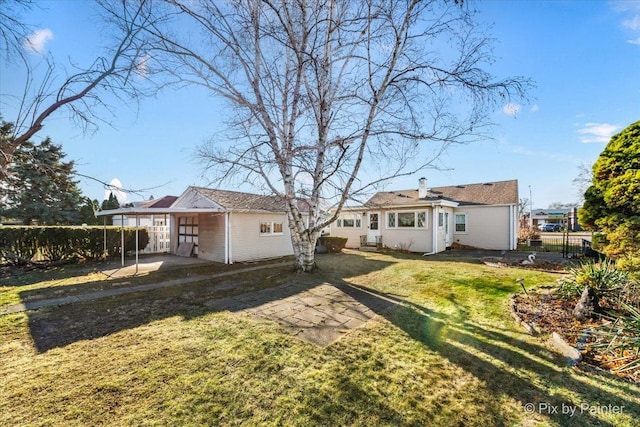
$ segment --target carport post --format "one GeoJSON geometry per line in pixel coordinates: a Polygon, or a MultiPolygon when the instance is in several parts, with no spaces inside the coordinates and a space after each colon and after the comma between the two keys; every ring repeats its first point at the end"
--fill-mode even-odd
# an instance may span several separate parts
{"type": "Polygon", "coordinates": [[[125,264],[125,257],[124,252],[125,254],[124,241],[124,214],[121,214],[121,264],[123,268],[125,264]]]}
{"type": "Polygon", "coordinates": [[[139,258],[138,254],[139,242],[139,236],[138,232],[139,226],[139,217],[137,213],[136,214],[136,231],[135,235],[136,239],[135,238],[136,252],[136,268],[135,272],[137,275],[138,271],[138,262],[139,258]]]}
{"type": "Polygon", "coordinates": [[[103,216],[103,256],[106,257],[107,251],[107,239],[106,220],[106,216],[103,216]]]}

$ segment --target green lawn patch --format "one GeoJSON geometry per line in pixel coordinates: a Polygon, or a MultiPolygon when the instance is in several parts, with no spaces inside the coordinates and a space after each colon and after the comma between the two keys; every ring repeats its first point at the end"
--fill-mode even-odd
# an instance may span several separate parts
{"type": "Polygon", "coordinates": [[[445,255],[426,258],[410,255],[347,252],[318,256],[319,272],[313,275],[298,275],[286,269],[266,270],[176,287],[9,315],[0,317],[0,425],[41,426],[132,425],[216,425],[497,426],[501,425],[636,426],[640,419],[640,387],[605,374],[566,366],[564,360],[547,349],[541,339],[528,336],[510,319],[507,309],[509,295],[522,289],[515,280],[523,277],[527,287],[554,283],[559,275],[515,268],[492,268],[473,260],[453,260],[445,255]],[[208,300],[283,284],[304,282],[310,287],[323,283],[347,283],[401,303],[325,348],[296,339],[274,322],[258,320],[232,310],[219,312],[208,307],[208,300]],[[617,414],[604,408],[625,407],[617,414]]]}

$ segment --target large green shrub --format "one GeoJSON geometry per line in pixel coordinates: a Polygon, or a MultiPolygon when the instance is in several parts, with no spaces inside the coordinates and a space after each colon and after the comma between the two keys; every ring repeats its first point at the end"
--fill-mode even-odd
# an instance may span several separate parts
{"type": "Polygon", "coordinates": [[[320,239],[321,240],[321,244],[325,246],[330,253],[338,253],[342,251],[346,244],[348,239],[343,237],[331,236],[325,236],[320,239]]]}
{"type": "MultiPolygon", "coordinates": [[[[640,258],[640,121],[629,126],[621,132],[613,136],[594,164],[592,185],[586,190],[584,206],[579,210],[579,220],[584,229],[601,231],[604,238],[594,243],[594,249],[605,253],[608,257],[616,259],[625,257],[640,258]]],[[[634,267],[633,263],[627,267],[634,267]]]]}
{"type": "MultiPolygon", "coordinates": [[[[115,227],[56,227],[5,226],[0,228],[0,250],[7,252],[22,258],[29,259],[39,258],[51,261],[80,258],[91,259],[98,259],[104,256],[119,256],[121,243],[121,228],[115,227]],[[106,254],[104,253],[105,241],[105,229],[106,231],[106,254]]],[[[134,228],[125,228],[125,251],[135,251],[136,232],[134,228]]],[[[149,240],[148,234],[145,229],[138,229],[138,249],[141,250],[145,248],[149,240]]]]}

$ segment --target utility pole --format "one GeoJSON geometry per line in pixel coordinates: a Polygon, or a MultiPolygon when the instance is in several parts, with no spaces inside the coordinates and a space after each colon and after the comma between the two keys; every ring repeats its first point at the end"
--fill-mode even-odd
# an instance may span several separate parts
{"type": "Polygon", "coordinates": [[[529,185],[530,201],[530,207],[529,224],[532,229],[533,225],[533,217],[532,219],[533,213],[533,205],[532,192],[531,185],[529,185]]]}

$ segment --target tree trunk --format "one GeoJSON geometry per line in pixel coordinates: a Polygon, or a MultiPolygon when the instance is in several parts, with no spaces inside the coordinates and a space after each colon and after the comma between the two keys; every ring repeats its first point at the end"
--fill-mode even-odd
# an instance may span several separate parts
{"type": "Polygon", "coordinates": [[[317,236],[305,233],[297,239],[293,246],[294,247],[295,263],[295,270],[302,273],[305,272],[313,272],[317,267],[315,260],[315,248],[317,236]]]}

